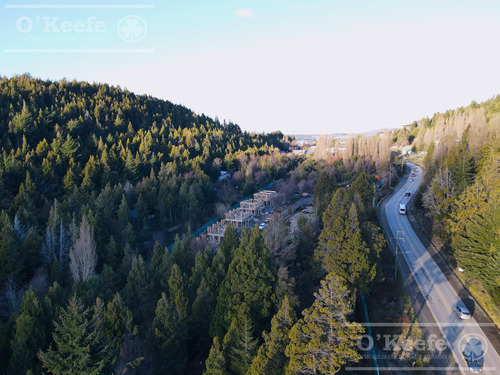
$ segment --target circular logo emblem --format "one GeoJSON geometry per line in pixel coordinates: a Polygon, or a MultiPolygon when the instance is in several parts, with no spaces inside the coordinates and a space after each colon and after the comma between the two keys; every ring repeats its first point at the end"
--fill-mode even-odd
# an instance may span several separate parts
{"type": "Polygon", "coordinates": [[[138,42],[142,40],[145,36],[147,32],[147,25],[145,21],[140,16],[131,15],[123,18],[119,21],[117,29],[119,35],[124,41],[129,42],[138,42]]]}
{"type": "Polygon", "coordinates": [[[479,334],[471,333],[473,334],[467,334],[462,337],[459,342],[459,347],[462,353],[471,353],[475,358],[479,359],[483,358],[488,348],[487,345],[487,340],[483,339],[485,338],[479,334]]]}

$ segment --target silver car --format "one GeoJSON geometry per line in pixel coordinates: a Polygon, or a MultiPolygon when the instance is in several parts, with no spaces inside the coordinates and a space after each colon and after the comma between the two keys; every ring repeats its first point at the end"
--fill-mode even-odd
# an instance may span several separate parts
{"type": "Polygon", "coordinates": [[[462,319],[469,319],[471,318],[471,314],[468,309],[465,306],[459,305],[458,304],[454,306],[454,310],[458,316],[462,319]]]}

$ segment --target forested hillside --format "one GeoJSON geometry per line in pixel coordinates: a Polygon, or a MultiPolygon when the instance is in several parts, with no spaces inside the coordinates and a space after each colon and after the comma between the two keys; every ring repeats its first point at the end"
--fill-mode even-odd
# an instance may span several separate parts
{"type": "Polygon", "coordinates": [[[346,364],[361,360],[355,344],[364,329],[352,321],[356,292],[370,290],[379,273],[379,255],[386,241],[374,223],[373,184],[378,161],[356,157],[327,164],[284,153],[289,140],[280,133],[256,134],[243,133],[238,126],[199,116],[181,106],[105,85],[63,81],[49,82],[23,76],[0,80],[0,119],[2,159],[0,169],[0,374],[202,374],[271,374],[336,373],[346,364]],[[277,187],[284,202],[304,192],[314,193],[314,210],[308,217],[285,209],[287,215],[296,215],[295,224],[276,213],[264,232],[255,227],[238,232],[229,225],[218,249],[194,238],[189,229],[213,217],[260,186],[279,179],[277,187]],[[221,171],[230,171],[231,178],[221,178],[221,171]]]}
{"type": "Polygon", "coordinates": [[[395,133],[395,140],[402,143],[406,141],[418,150],[426,151],[424,163],[426,171],[421,193],[417,200],[430,220],[428,230],[440,241],[443,250],[453,264],[464,270],[464,281],[469,288],[498,324],[500,319],[500,228],[500,95],[494,99],[480,104],[473,103],[468,107],[446,112],[414,123],[410,128],[395,133]]]}
{"type": "Polygon", "coordinates": [[[114,267],[120,262],[106,246],[114,243],[119,251],[128,244],[133,247],[154,237],[162,242],[174,242],[166,228],[180,226],[183,231],[189,223],[193,228],[215,215],[216,203],[230,205],[240,197],[252,193],[258,184],[262,185],[280,177],[293,165],[294,160],[280,155],[279,151],[287,147],[282,134],[247,134],[233,123],[223,124],[202,115],[198,116],[186,108],[146,96],[137,96],[119,88],[81,82],[48,82],[22,76],[0,80],[0,204],[3,239],[0,249],[3,260],[0,270],[0,285],[10,277],[17,282],[28,280],[42,261],[52,263],[57,252],[59,266],[65,265],[67,253],[67,236],[71,236],[73,227],[85,213],[94,228],[99,259],[99,270],[105,263],[114,267]],[[218,196],[213,184],[217,182],[221,169],[239,175],[236,186],[225,186],[226,196],[218,196]],[[41,246],[41,236],[45,242],[43,259],[35,256],[36,248],[41,246]],[[9,245],[14,234],[18,243],[9,245]]]}

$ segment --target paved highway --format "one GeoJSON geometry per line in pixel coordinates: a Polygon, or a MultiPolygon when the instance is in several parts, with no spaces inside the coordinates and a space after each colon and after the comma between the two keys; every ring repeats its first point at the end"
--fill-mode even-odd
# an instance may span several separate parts
{"type": "Polygon", "coordinates": [[[473,317],[469,320],[461,320],[453,310],[454,305],[461,302],[459,297],[429,253],[414,232],[406,215],[402,215],[398,213],[400,203],[409,204],[412,197],[416,192],[423,177],[422,168],[416,167],[417,171],[415,177],[410,177],[399,190],[382,205],[386,218],[385,229],[392,242],[397,242],[398,256],[399,262],[405,261],[408,268],[433,318],[422,319],[422,315],[419,316],[420,323],[436,323],[447,343],[454,360],[449,362],[446,368],[435,368],[436,372],[457,373],[467,374],[471,373],[462,353],[467,344],[472,345],[476,352],[483,352],[485,356],[479,361],[484,374],[500,374],[500,356],[473,317]],[[410,192],[411,196],[405,196],[405,192],[410,192]]]}

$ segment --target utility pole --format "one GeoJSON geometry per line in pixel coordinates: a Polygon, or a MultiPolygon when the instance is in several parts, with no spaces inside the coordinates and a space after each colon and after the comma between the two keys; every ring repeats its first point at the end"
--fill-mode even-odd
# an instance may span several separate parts
{"type": "Polygon", "coordinates": [[[390,159],[389,161],[389,186],[391,190],[392,188],[392,163],[390,159]]]}
{"type": "Polygon", "coordinates": [[[374,181],[373,188],[373,201],[372,203],[373,207],[376,207],[376,195],[377,191],[376,187],[376,183],[374,181]]]}
{"type": "Polygon", "coordinates": [[[396,238],[395,255],[395,267],[394,282],[395,286],[397,282],[397,273],[398,261],[397,257],[398,253],[398,242],[396,238]]]}
{"type": "Polygon", "coordinates": [[[397,234],[395,240],[396,241],[395,248],[395,270],[394,281],[395,285],[397,281],[397,276],[398,260],[397,255],[398,257],[398,240],[404,240],[404,231],[397,231],[397,234]],[[402,237],[398,236],[400,235],[401,232],[402,237]]]}

